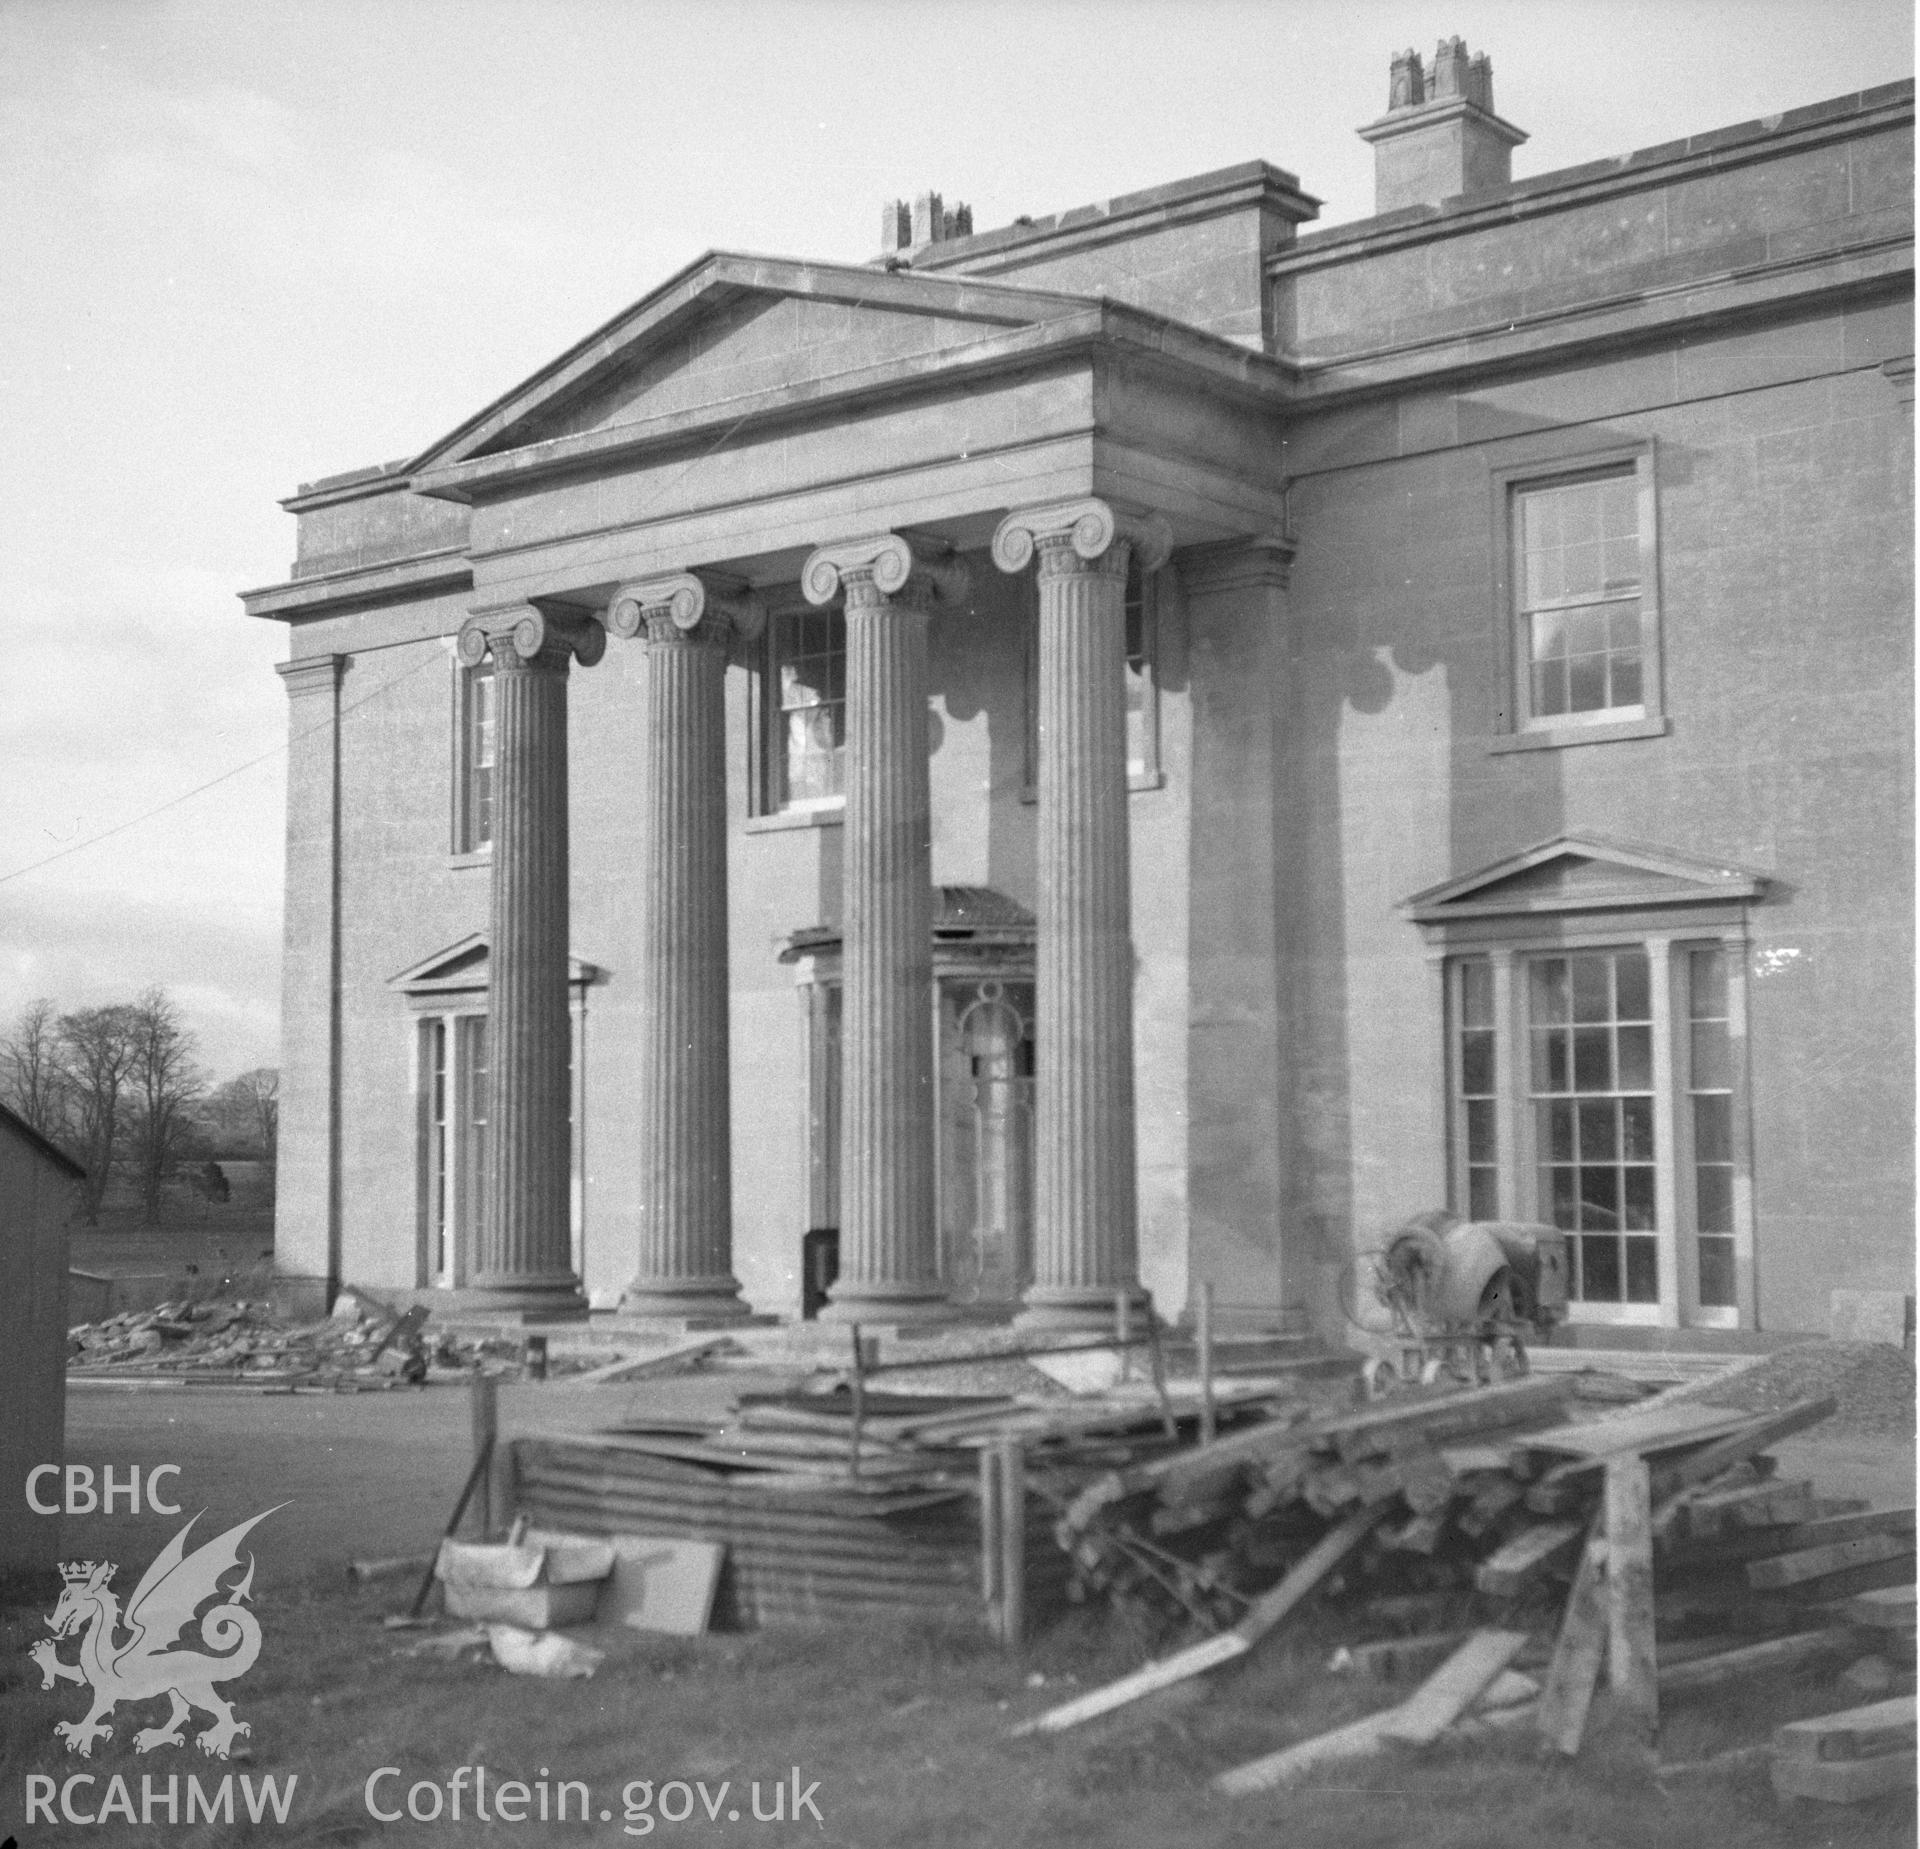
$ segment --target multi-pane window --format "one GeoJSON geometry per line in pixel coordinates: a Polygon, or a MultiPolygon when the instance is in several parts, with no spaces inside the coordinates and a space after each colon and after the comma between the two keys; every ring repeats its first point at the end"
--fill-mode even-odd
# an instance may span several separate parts
{"type": "Polygon", "coordinates": [[[1533,959],[1528,965],[1530,1088],[1541,1217],[1570,1234],[1571,1295],[1579,1301],[1653,1304],[1659,1301],[1655,1110],[1649,965],[1642,948],[1533,959]]]}
{"type": "Polygon", "coordinates": [[[1497,1036],[1492,968],[1485,958],[1471,958],[1456,964],[1453,988],[1454,1021],[1453,1080],[1456,1109],[1456,1170],[1464,1184],[1464,1205],[1468,1219],[1489,1220],[1499,1217],[1497,1118],[1497,1036]]]}
{"type": "Polygon", "coordinates": [[[448,1022],[443,1018],[431,1018],[421,1023],[422,1044],[421,1055],[426,1102],[425,1117],[426,1150],[422,1176],[426,1192],[425,1214],[429,1248],[428,1267],[431,1282],[449,1284],[453,1275],[454,1208],[452,1194],[454,1153],[453,1086],[448,1053],[448,1022]]]}
{"type": "Polygon", "coordinates": [[[846,733],[846,635],[844,614],[837,610],[805,610],[781,612],[771,625],[773,699],[768,702],[771,736],[768,741],[768,809],[806,810],[838,804],[844,796],[846,733]]]}
{"type": "Polygon", "coordinates": [[[423,1283],[452,1288],[461,1282],[475,1250],[486,1206],[486,1128],[489,1092],[487,1019],[478,1014],[424,1016],[419,1023],[422,1218],[426,1243],[423,1283]]]}
{"type": "Polygon", "coordinates": [[[1744,1060],[1738,953],[1722,941],[1678,943],[1657,937],[1642,942],[1457,956],[1446,965],[1451,1205],[1471,1220],[1516,1216],[1552,1225],[1568,1234],[1571,1299],[1595,1320],[1720,1322],[1737,1316],[1750,1227],[1739,1111],[1744,1060]]]}
{"type": "Polygon", "coordinates": [[[471,854],[487,847],[493,839],[497,740],[497,689],[493,665],[489,659],[460,672],[455,834],[457,851],[471,854]]]}
{"type": "Polygon", "coordinates": [[[1517,668],[1525,716],[1531,724],[1561,723],[1590,717],[1635,718],[1648,712],[1649,644],[1643,629],[1641,487],[1638,471],[1631,467],[1580,478],[1514,487],[1512,529],[1517,668]]]}
{"type": "Polygon", "coordinates": [[[487,1216],[487,1128],[490,1104],[489,1022],[485,1015],[469,1015],[457,1019],[463,1105],[462,1172],[469,1254],[474,1250],[487,1216]]]}
{"type": "Polygon", "coordinates": [[[1698,1300],[1705,1309],[1736,1306],[1733,1086],[1733,1067],[1727,957],[1723,948],[1696,948],[1688,954],[1687,1105],[1690,1116],[1692,1187],[1698,1266],[1698,1300]]]}

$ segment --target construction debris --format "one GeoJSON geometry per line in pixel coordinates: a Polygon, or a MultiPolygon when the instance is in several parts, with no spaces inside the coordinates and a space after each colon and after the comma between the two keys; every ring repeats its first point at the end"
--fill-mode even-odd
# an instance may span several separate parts
{"type": "MultiPolygon", "coordinates": [[[[400,1313],[360,1293],[343,1292],[327,1319],[302,1323],[280,1318],[266,1301],[212,1298],[176,1301],[69,1329],[68,1373],[71,1380],[162,1380],[178,1383],[300,1390],[375,1391],[484,1373],[518,1375],[524,1370],[525,1342],[517,1336],[431,1334],[425,1311],[415,1307],[400,1313]]],[[[557,1360],[553,1372],[565,1372],[569,1363],[557,1360]]]]}
{"type": "Polygon", "coordinates": [[[448,1615],[459,1618],[497,1621],[538,1631],[592,1620],[602,1584],[614,1574],[615,1549],[605,1541],[548,1539],[540,1542],[492,1544],[443,1541],[434,1573],[442,1583],[448,1615]]]}

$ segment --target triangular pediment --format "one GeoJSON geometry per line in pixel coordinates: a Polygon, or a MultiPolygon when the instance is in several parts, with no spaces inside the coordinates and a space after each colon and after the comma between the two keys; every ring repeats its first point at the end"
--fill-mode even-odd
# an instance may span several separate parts
{"type": "Polygon", "coordinates": [[[417,458],[410,468],[418,474],[537,445],[719,409],[775,391],[830,391],[834,382],[925,364],[938,356],[1093,308],[1092,300],[1051,292],[879,269],[712,254],[682,272],[417,458]]]}
{"type": "Polygon", "coordinates": [[[1538,845],[1413,895],[1400,908],[1417,922],[1431,924],[1489,917],[1747,901],[1763,895],[1765,878],[1746,869],[1592,836],[1564,836],[1538,845]]]}
{"type": "MultiPolygon", "coordinates": [[[[489,978],[489,943],[485,933],[472,933],[389,978],[387,987],[415,996],[485,993],[489,978]]],[[[574,956],[569,958],[569,986],[583,986],[596,982],[602,973],[599,967],[574,956]]]]}

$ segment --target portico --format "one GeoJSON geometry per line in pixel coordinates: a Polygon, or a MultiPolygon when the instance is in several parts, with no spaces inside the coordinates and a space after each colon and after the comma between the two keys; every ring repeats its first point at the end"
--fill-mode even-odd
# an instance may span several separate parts
{"type": "MultiPolygon", "coordinates": [[[[725,672],[748,661],[771,599],[798,592],[845,622],[844,791],[835,911],[844,934],[839,1062],[840,1274],[828,1315],[870,1323],[937,1318],[949,1308],[936,1226],[928,631],[968,609],[972,573],[1031,574],[1035,662],[1036,1109],[1033,1267],[1024,1314],[1043,1323],[1109,1322],[1117,1293],[1140,1294],[1123,598],[1129,575],[1162,570],[1178,535],[1204,544],[1276,527],[1283,511],[1269,442],[1277,382],[1255,355],[1112,305],[943,280],[756,265],[720,257],[672,285],[582,354],[420,460],[414,492],[468,506],[475,600],[561,610],[644,645],[644,720],[638,729],[640,1058],[631,1118],[620,1129],[640,1150],[627,1312],[700,1318],[743,1312],[733,1258],[725,672]],[[722,417],[718,409],[596,419],[610,381],[642,375],[669,330],[750,290],[812,310],[835,300],[878,362],[827,383],[788,383],[736,400],[701,467],[671,464],[722,417]],[[1237,403],[1209,462],[1155,453],[1170,393],[1237,403]],[[558,517],[584,500],[556,486],[586,470],[596,482],[597,531],[558,517]]],[[[512,890],[538,784],[509,769],[505,704],[494,885],[512,890]]],[[[530,951],[564,995],[565,913],[548,916],[530,951]]],[[[513,1159],[496,1140],[489,1218],[512,1224],[513,1159]]],[[[487,1272],[471,1282],[517,1304],[534,1284],[487,1272]]],[[[545,1044],[549,1092],[564,1098],[565,1040],[545,1044]]],[[[522,1030],[500,1017],[502,1057],[522,1030]]],[[[548,882],[565,884],[543,835],[548,882]]]]}

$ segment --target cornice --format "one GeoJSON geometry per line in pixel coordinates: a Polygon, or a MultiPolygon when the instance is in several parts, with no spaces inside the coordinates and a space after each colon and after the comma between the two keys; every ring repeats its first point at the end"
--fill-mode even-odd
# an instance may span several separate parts
{"type": "Polygon", "coordinates": [[[1882,100],[1840,114],[1824,103],[1779,118],[1773,128],[1757,121],[1516,182],[1490,198],[1413,207],[1303,234],[1269,256],[1266,266],[1269,277],[1290,276],[1333,264],[1357,261],[1411,245],[1467,235],[1494,226],[1576,208],[1622,194],[1671,186],[1690,171],[1702,174],[1725,171],[1911,122],[1915,111],[1912,83],[1865,94],[1882,100]],[[1813,118],[1791,126],[1794,115],[1813,118]]]}
{"type": "Polygon", "coordinates": [[[1464,96],[1451,96],[1396,110],[1357,131],[1360,137],[1371,144],[1394,140],[1403,135],[1453,121],[1471,121],[1510,146],[1516,146],[1529,139],[1526,132],[1464,96]]]}
{"type": "Polygon", "coordinates": [[[342,613],[387,602],[415,599],[430,593],[465,591],[472,587],[472,569],[465,550],[441,549],[377,565],[292,579],[280,584],[241,592],[239,596],[248,616],[286,620],[342,613]]]}
{"type": "Polygon", "coordinates": [[[319,694],[332,694],[337,692],[347,657],[342,653],[330,652],[292,659],[275,665],[290,698],[301,698],[319,694]]]}
{"type": "Polygon", "coordinates": [[[1489,321],[1323,358],[1290,357],[1298,388],[1293,404],[1302,411],[1387,393],[1568,364],[1597,351],[1616,353],[1633,346],[1671,342],[1682,329],[1693,335],[1742,320],[1779,318],[1783,310],[1809,310],[1830,302],[1911,291],[1914,241],[1908,236],[1689,278],[1660,288],[1626,290],[1592,300],[1489,321]]]}

